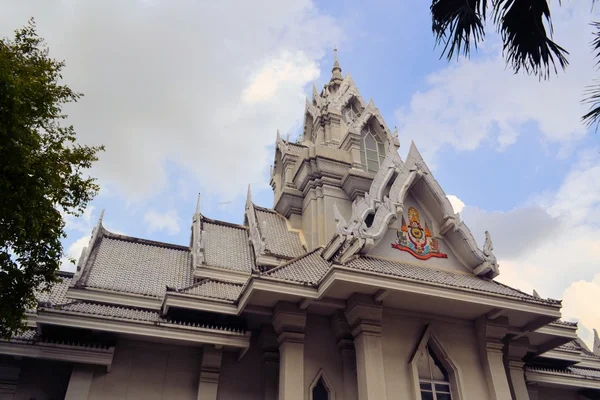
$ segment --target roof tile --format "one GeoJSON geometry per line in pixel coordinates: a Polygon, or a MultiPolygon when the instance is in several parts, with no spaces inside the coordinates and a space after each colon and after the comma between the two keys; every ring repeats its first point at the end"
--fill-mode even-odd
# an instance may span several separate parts
{"type": "Polygon", "coordinates": [[[302,256],[287,263],[263,273],[262,275],[275,278],[314,285],[318,285],[318,284],[330,268],[330,263],[324,260],[321,256],[323,250],[322,248],[318,248],[302,256]]]}
{"type": "Polygon", "coordinates": [[[258,221],[259,228],[265,240],[265,248],[273,254],[290,258],[295,258],[307,253],[301,242],[299,234],[289,230],[285,218],[274,211],[255,206],[255,210],[258,221]]]}
{"type": "Polygon", "coordinates": [[[179,293],[184,293],[202,297],[205,297],[218,299],[235,301],[239,296],[244,286],[244,285],[235,283],[225,282],[209,279],[205,279],[196,284],[186,288],[178,290],[179,293]]]}
{"type": "Polygon", "coordinates": [[[241,226],[238,228],[230,225],[214,223],[205,221],[202,226],[203,234],[205,241],[205,248],[204,252],[206,265],[220,267],[240,271],[251,272],[254,264],[249,243],[248,235],[248,231],[241,226]]]}

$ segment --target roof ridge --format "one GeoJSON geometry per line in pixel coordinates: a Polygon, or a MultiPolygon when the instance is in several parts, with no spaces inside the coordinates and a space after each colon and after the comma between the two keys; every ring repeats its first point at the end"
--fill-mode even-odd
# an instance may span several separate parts
{"type": "Polygon", "coordinates": [[[103,238],[117,240],[156,247],[166,248],[175,250],[186,251],[190,251],[189,246],[163,242],[147,239],[141,238],[125,235],[113,233],[105,230],[103,238]]]}
{"type": "Polygon", "coordinates": [[[62,278],[71,278],[74,276],[74,272],[69,271],[59,270],[58,272],[57,270],[57,275],[62,278]]]}
{"type": "MultiPolygon", "coordinates": [[[[272,272],[275,272],[283,268],[288,266],[293,263],[309,256],[319,250],[323,250],[324,248],[323,246],[319,246],[301,256],[299,256],[288,261],[280,265],[262,273],[258,276],[263,276],[268,274],[272,272]]],[[[323,261],[331,265],[331,262],[327,261],[324,258],[323,261]]]]}
{"type": "Polygon", "coordinates": [[[203,215],[201,215],[201,219],[206,223],[210,223],[215,225],[219,225],[243,230],[248,230],[247,226],[219,220],[208,218],[203,215]]]}

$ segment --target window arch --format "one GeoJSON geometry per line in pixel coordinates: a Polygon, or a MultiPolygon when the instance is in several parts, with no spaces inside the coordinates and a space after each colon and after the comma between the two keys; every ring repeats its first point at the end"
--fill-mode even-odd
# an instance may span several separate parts
{"type": "Polygon", "coordinates": [[[451,396],[450,383],[448,374],[443,366],[437,358],[429,345],[426,345],[424,353],[421,357],[418,364],[418,374],[421,397],[422,400],[451,400],[451,396]]]}
{"type": "Polygon", "coordinates": [[[361,163],[366,171],[376,173],[383,162],[385,158],[385,147],[383,142],[377,134],[372,129],[370,124],[367,124],[363,129],[361,133],[360,151],[361,163]]]}
{"type": "Polygon", "coordinates": [[[323,370],[320,370],[314,379],[309,388],[309,400],[335,400],[335,394],[327,378],[323,372],[323,370]]]}

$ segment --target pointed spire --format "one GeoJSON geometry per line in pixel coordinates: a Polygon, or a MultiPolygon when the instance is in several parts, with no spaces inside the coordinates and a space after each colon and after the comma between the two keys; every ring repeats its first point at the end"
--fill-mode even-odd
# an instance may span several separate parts
{"type": "Polygon", "coordinates": [[[339,63],[337,52],[337,48],[334,48],[334,62],[332,70],[332,74],[331,83],[339,84],[343,81],[343,77],[341,73],[342,69],[339,63]]]}

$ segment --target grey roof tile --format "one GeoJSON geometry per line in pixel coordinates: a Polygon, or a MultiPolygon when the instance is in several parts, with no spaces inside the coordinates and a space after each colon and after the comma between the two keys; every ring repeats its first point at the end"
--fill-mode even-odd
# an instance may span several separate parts
{"type": "Polygon", "coordinates": [[[184,246],[168,245],[110,234],[106,234],[101,239],[88,263],[92,263],[86,272],[85,285],[91,287],[158,297],[163,296],[167,285],[173,287],[183,287],[188,286],[193,282],[190,252],[184,246]]]}
{"type": "Polygon", "coordinates": [[[504,285],[492,280],[478,277],[474,275],[470,275],[450,272],[404,263],[363,256],[350,261],[346,265],[347,267],[401,277],[426,282],[434,283],[452,287],[468,289],[476,291],[496,294],[506,296],[537,303],[550,304],[561,304],[558,301],[549,299],[540,299],[504,285]]]}
{"type": "Polygon", "coordinates": [[[204,252],[206,265],[220,267],[240,271],[251,272],[253,268],[254,264],[249,242],[247,229],[242,226],[237,227],[232,224],[223,224],[204,221],[202,225],[203,235],[205,242],[205,248],[204,252]]]}
{"type": "Polygon", "coordinates": [[[585,368],[574,367],[560,368],[555,368],[542,366],[532,365],[528,365],[526,368],[527,371],[544,373],[544,372],[565,374],[587,379],[600,380],[600,370],[585,368]]]}
{"type": "Polygon", "coordinates": [[[40,291],[36,293],[36,297],[38,302],[49,303],[53,305],[57,305],[67,303],[68,301],[66,297],[67,290],[71,283],[74,274],[69,273],[59,272],[59,277],[61,281],[54,284],[51,288],[49,292],[40,291]]]}
{"type": "Polygon", "coordinates": [[[262,276],[266,276],[280,279],[313,285],[317,285],[328,271],[330,267],[330,263],[324,260],[321,256],[323,249],[318,247],[317,249],[287,263],[263,273],[262,276]]]}
{"type": "Polygon", "coordinates": [[[258,226],[264,238],[266,250],[273,254],[290,258],[295,258],[301,256],[306,253],[301,241],[298,233],[290,231],[284,217],[274,211],[255,206],[255,211],[258,221],[258,226]]]}
{"type": "Polygon", "coordinates": [[[241,284],[219,281],[211,279],[204,279],[198,283],[189,287],[177,290],[177,292],[203,297],[211,298],[234,301],[238,298],[244,286],[241,284]]]}

